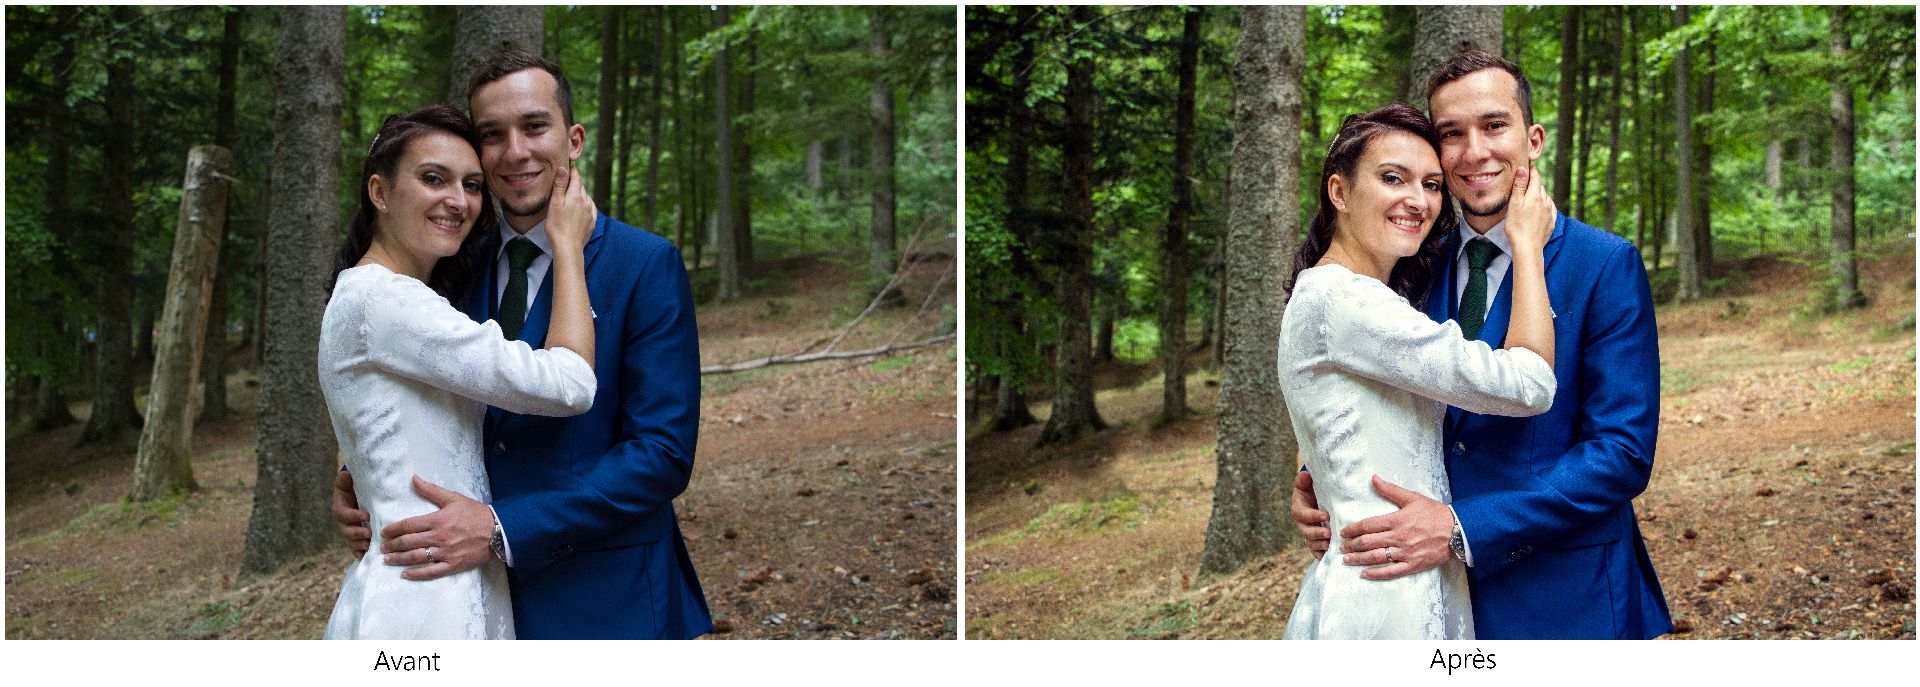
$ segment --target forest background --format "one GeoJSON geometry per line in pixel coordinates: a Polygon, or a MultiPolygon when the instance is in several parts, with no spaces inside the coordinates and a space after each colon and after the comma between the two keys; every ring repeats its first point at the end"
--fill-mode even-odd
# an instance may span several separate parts
{"type": "Polygon", "coordinates": [[[384,117],[435,102],[462,104],[466,72],[500,47],[528,48],[560,64],[572,81],[575,119],[589,131],[579,170],[601,211],[669,239],[680,249],[695,288],[704,364],[700,453],[692,485],[676,504],[723,636],[938,637],[954,634],[953,597],[956,120],[954,7],[54,7],[7,7],[6,182],[7,637],[318,637],[347,556],[326,514],[336,449],[312,368],[327,268],[360,193],[361,158],[384,117]],[[217,238],[218,263],[183,277],[178,239],[189,227],[217,238]],[[170,338],[167,298],[197,283],[205,297],[170,338]],[[207,143],[226,148],[232,161],[206,172],[188,150],[207,143]]]}
{"type": "Polygon", "coordinates": [[[1692,636],[1913,636],[1914,16],[1912,7],[1320,7],[1106,7],[969,7],[967,20],[968,634],[975,637],[1278,637],[1307,557],[1287,516],[1295,447],[1273,379],[1286,275],[1315,201],[1322,158],[1343,117],[1397,101],[1424,107],[1425,74],[1459,44],[1493,51],[1517,62],[1533,84],[1534,116],[1549,134],[1539,168],[1559,210],[1633,241],[1650,271],[1662,340],[1662,427],[1653,485],[1637,503],[1670,600],[1692,636]]]}

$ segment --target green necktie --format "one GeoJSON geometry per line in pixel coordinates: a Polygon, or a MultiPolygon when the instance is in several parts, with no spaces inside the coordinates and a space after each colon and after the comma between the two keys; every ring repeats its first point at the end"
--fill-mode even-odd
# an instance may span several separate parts
{"type": "Polygon", "coordinates": [[[499,321],[504,334],[508,340],[517,340],[525,320],[529,299],[527,270],[534,258],[543,253],[539,247],[525,237],[518,237],[508,242],[505,249],[508,258],[509,274],[506,290],[501,302],[499,321]]]}
{"type": "Polygon", "coordinates": [[[1460,316],[1459,320],[1463,335],[1470,340],[1477,338],[1484,324],[1488,302],[1486,270],[1494,258],[1501,254],[1500,248],[1484,238],[1476,238],[1469,241],[1465,247],[1469,270],[1465,291],[1460,302],[1460,316]]]}

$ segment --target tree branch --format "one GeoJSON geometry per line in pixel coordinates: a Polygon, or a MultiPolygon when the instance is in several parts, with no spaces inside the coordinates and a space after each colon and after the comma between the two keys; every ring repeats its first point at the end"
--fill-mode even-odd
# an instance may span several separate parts
{"type": "Polygon", "coordinates": [[[778,364],[793,364],[838,359],[844,359],[879,355],[952,341],[956,338],[956,334],[949,333],[944,335],[906,344],[899,344],[857,351],[835,352],[826,351],[810,354],[779,356],[771,356],[739,363],[706,366],[701,369],[701,375],[740,372],[778,364]]]}

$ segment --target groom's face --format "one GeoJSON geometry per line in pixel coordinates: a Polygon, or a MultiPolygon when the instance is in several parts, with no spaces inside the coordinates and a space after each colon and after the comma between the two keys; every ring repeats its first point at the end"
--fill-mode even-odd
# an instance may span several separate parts
{"type": "Polygon", "coordinates": [[[1504,218],[1510,198],[1516,167],[1528,165],[1543,154],[1544,130],[1540,125],[1526,122],[1518,94],[1518,81],[1502,69],[1484,69],[1467,75],[1434,90],[1430,104],[1431,116],[1441,140],[1440,157],[1450,191],[1459,199],[1469,224],[1483,232],[1504,218]]]}
{"type": "Polygon", "coordinates": [[[544,70],[529,68],[516,72],[476,89],[471,100],[472,113],[482,138],[481,163],[485,170],[488,187],[501,204],[510,226],[523,232],[544,219],[554,181],[554,170],[582,156],[585,134],[582,126],[566,122],[556,95],[556,80],[544,70]]]}

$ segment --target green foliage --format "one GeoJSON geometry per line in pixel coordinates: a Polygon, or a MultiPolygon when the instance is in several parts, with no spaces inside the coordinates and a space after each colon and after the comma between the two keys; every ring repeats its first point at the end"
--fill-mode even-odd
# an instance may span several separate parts
{"type": "MultiPolygon", "coordinates": [[[[1678,29],[1670,5],[1583,8],[1578,102],[1560,102],[1562,28],[1570,9],[1558,6],[1510,6],[1504,11],[1504,55],[1518,63],[1532,85],[1535,120],[1550,130],[1541,171],[1572,154],[1577,204],[1561,210],[1594,225],[1606,224],[1609,198],[1616,210],[1611,231],[1634,240],[1670,268],[1675,248],[1662,238],[1675,203],[1673,56],[1687,48],[1696,88],[1713,78],[1712,109],[1698,97],[1691,126],[1713,155],[1706,183],[1715,259],[1721,265],[1754,254],[1825,253],[1831,213],[1829,78],[1836,75],[1856,85],[1856,220],[1863,247],[1891,232],[1910,233],[1915,223],[1914,7],[1849,7],[1850,54],[1840,59],[1829,54],[1829,8],[1789,6],[1716,6],[1696,8],[1678,29]],[[1573,150],[1554,150],[1555,127],[1578,120],[1573,150]],[[1782,150],[1781,184],[1765,185],[1768,147],[1782,150]],[[1619,147],[1613,189],[1608,188],[1608,162],[1619,147]],[[1621,129],[1616,143],[1609,131],[1615,106],[1621,129]],[[1609,104],[1616,80],[1620,102],[1609,104]]],[[[1074,25],[1060,8],[1041,7],[1026,25],[1016,7],[970,6],[967,10],[967,371],[970,384],[997,377],[1022,384],[1051,378],[1043,353],[1053,340],[1054,263],[1067,247],[1054,244],[1062,213],[1060,151],[1064,121],[1065,64],[1077,56],[1090,56],[1096,64],[1096,307],[1114,297],[1116,357],[1138,363],[1157,357],[1158,314],[1163,294],[1161,237],[1171,202],[1172,132],[1181,13],[1179,7],[1100,7],[1092,24],[1074,25]],[[1030,80],[1020,103],[1034,108],[1028,134],[1032,161],[1025,208],[1008,208],[1007,165],[1013,144],[1014,83],[1020,75],[1030,80]],[[1015,69],[1022,35],[1035,46],[1031,70],[1015,69]],[[1018,310],[1027,326],[1015,329],[1003,314],[1018,310]]],[[[1344,117],[1406,98],[1417,9],[1411,7],[1317,6],[1306,11],[1299,209],[1303,227],[1318,200],[1318,175],[1328,144],[1344,117]]],[[[1232,94],[1228,73],[1238,41],[1236,9],[1208,7],[1196,101],[1196,206],[1190,236],[1189,312],[1193,321],[1208,317],[1218,276],[1215,250],[1227,224],[1226,173],[1232,151],[1232,94]]],[[[1722,266],[1709,273],[1710,285],[1738,291],[1745,277],[1722,266]]],[[[1669,268],[1652,274],[1657,299],[1676,288],[1669,268]]]]}
{"type": "MultiPolygon", "coordinates": [[[[589,129],[583,172],[599,155],[592,133],[617,124],[615,182],[626,192],[600,209],[635,224],[646,224],[655,66],[659,67],[661,116],[654,230],[711,265],[703,222],[713,214],[715,164],[710,52],[721,46],[743,53],[734,63],[738,85],[754,76],[753,110],[735,106],[742,141],[755,149],[748,182],[758,260],[821,252],[863,256],[870,212],[868,78],[883,74],[894,84],[900,242],[924,222],[930,241],[948,237],[957,171],[953,7],[889,8],[895,50],[885,59],[868,54],[868,8],[795,6],[743,8],[728,26],[715,32],[708,6],[666,8],[552,7],[545,10],[545,55],[562,65],[573,85],[575,118],[589,129]],[[612,19],[624,21],[621,48],[631,63],[601,65],[603,27],[612,19]],[[826,150],[823,188],[805,185],[805,148],[817,140],[826,150]],[[601,79],[619,79],[618,102],[598,102],[601,79]]],[[[279,35],[278,9],[270,7],[139,7],[132,22],[115,23],[104,7],[9,6],[5,11],[8,50],[6,196],[8,381],[30,374],[69,388],[90,378],[91,334],[98,315],[98,231],[131,232],[136,319],[157,312],[164,290],[187,150],[213,140],[224,22],[230,14],[241,18],[232,149],[235,161],[223,258],[229,322],[253,324],[257,315],[271,176],[303,170],[271,170],[273,84],[271,68],[279,35]],[[133,58],[136,105],[133,217],[108,217],[102,180],[107,62],[116,54],[133,58]],[[50,209],[48,169],[56,133],[71,156],[64,215],[50,209]]],[[[362,192],[359,180],[365,150],[385,117],[447,99],[457,8],[449,6],[358,6],[346,8],[340,179],[341,233],[362,192]]],[[[712,281],[696,268],[695,285],[712,281]]]]}

